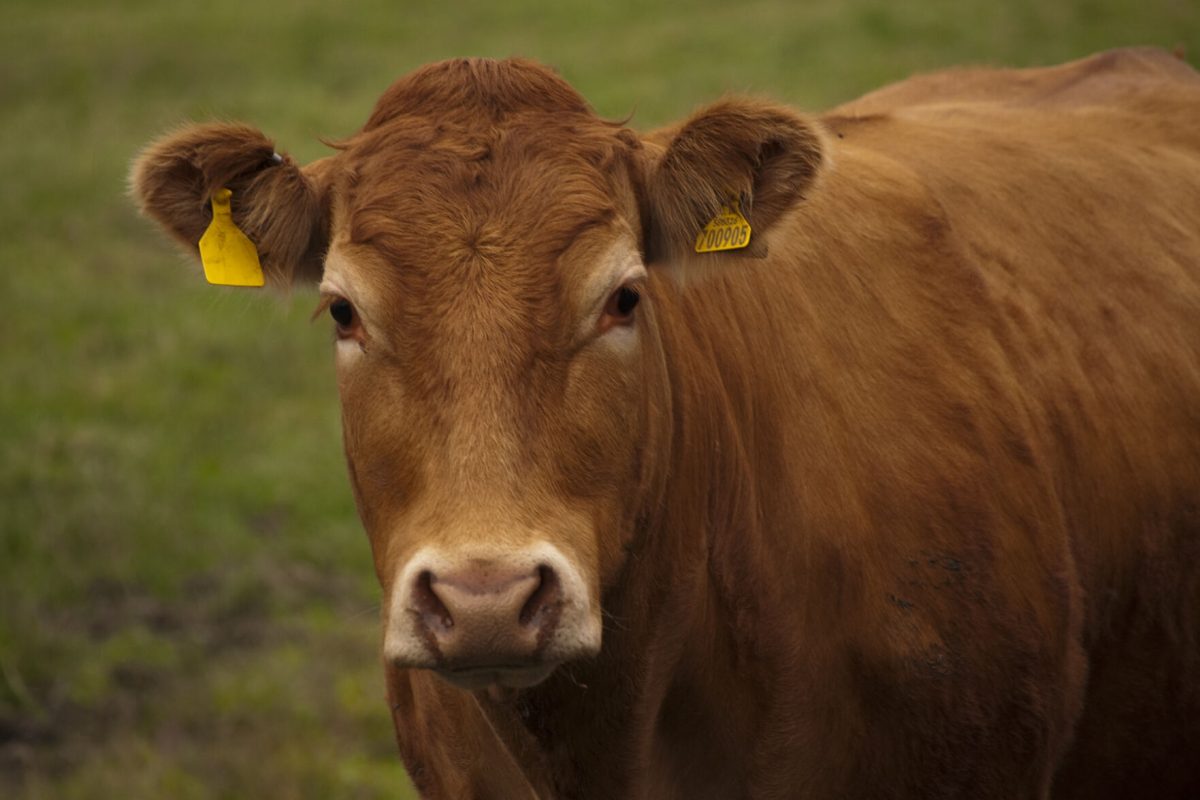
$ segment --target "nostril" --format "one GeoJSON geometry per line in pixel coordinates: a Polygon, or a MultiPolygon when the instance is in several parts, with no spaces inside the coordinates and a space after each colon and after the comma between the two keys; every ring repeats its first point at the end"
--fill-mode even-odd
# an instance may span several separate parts
{"type": "Polygon", "coordinates": [[[433,574],[426,569],[418,577],[413,592],[413,606],[417,611],[423,623],[429,630],[437,632],[444,632],[454,627],[454,622],[449,610],[439,597],[433,588],[433,574]]]}
{"type": "Polygon", "coordinates": [[[561,607],[563,597],[561,583],[555,571],[547,565],[540,565],[537,570],[539,583],[522,608],[519,617],[520,623],[525,626],[542,627],[551,627],[561,607]]]}

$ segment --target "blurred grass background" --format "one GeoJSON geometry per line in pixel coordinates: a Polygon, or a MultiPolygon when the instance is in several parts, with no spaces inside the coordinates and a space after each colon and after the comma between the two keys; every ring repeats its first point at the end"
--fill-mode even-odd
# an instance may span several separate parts
{"type": "Polygon", "coordinates": [[[815,111],[915,71],[967,62],[1019,65],[1051,63],[1124,44],[1182,45],[1200,54],[1200,5],[1193,0],[1017,0],[1006,2],[852,0],[699,2],[673,9],[628,0],[348,2],[212,0],[196,3],[4,0],[0,47],[0,294],[10,302],[0,315],[0,434],[0,798],[408,797],[409,791],[394,751],[377,658],[378,590],[344,475],[326,325],[306,323],[314,298],[302,290],[285,299],[206,287],[197,269],[134,213],[123,192],[127,164],[147,139],[187,119],[251,120],[303,161],[325,154],[318,140],[355,131],[390,80],[424,62],[458,55],[528,55],[554,65],[608,117],[634,116],[635,127],[662,124],[727,91],[763,93],[815,111]]]}

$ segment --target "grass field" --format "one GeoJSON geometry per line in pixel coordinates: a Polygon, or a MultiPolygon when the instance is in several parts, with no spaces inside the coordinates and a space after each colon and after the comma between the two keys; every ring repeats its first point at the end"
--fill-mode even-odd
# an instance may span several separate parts
{"type": "Polygon", "coordinates": [[[377,659],[377,589],[344,474],[327,328],[306,321],[315,299],[303,290],[286,299],[205,286],[197,270],[134,213],[123,191],[128,161],[150,137],[187,119],[234,118],[252,120],[303,161],[324,154],[318,139],[355,131],[390,80],[423,62],[456,55],[529,55],[554,65],[608,116],[633,114],[635,127],[663,123],[724,92],[750,90],[815,110],[909,73],[959,62],[1045,64],[1124,44],[1182,45],[1200,54],[1200,5],[1193,0],[1023,0],[1005,3],[950,0],[693,3],[687,11],[649,8],[643,2],[298,2],[112,3],[4,0],[0,72],[0,266],[0,294],[11,301],[1,317],[0,442],[0,798],[409,797],[394,750],[377,659]]]}

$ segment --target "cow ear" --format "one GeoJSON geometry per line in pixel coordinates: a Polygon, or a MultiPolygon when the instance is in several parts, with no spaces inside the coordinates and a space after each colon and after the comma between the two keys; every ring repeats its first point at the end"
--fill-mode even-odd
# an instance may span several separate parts
{"type": "Polygon", "coordinates": [[[267,281],[276,286],[319,280],[328,236],[328,208],[326,186],[329,158],[301,168],[289,156],[277,154],[274,143],[256,129],[242,124],[217,123],[187,126],[150,144],[133,162],[130,177],[131,192],[140,209],[198,257],[198,243],[212,219],[211,197],[223,187],[232,191],[231,205],[234,222],[255,244],[267,281]]]}
{"type": "Polygon", "coordinates": [[[816,181],[826,158],[823,136],[815,123],[785,108],[752,100],[731,99],[706,107],[691,117],[665,143],[665,150],[647,172],[645,191],[649,207],[646,233],[648,253],[654,258],[669,258],[692,252],[699,233],[730,199],[736,198],[752,229],[750,254],[765,254],[764,235],[782,215],[800,200],[816,181]]]}

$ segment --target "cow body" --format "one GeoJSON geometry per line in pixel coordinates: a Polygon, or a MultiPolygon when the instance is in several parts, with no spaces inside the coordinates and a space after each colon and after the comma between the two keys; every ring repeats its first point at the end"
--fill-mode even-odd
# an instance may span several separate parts
{"type": "MultiPolygon", "coordinates": [[[[554,152],[539,151],[502,99],[515,85],[548,110],[573,102],[499,64],[500,83],[425,74],[388,92],[364,132],[303,174],[306,221],[296,242],[256,236],[281,269],[304,273],[306,253],[328,253],[325,279],[366,271],[405,332],[389,334],[395,381],[382,360],[362,369],[377,340],[339,359],[351,476],[385,591],[385,663],[400,752],[426,797],[1180,797],[1200,795],[1200,360],[1200,76],[1177,60],[1151,51],[1124,51],[1050,69],[940,73],[890,87],[811,120],[759,105],[703,111],[684,125],[636,139],[614,126],[536,121],[554,152]],[[492,664],[484,651],[504,622],[465,622],[469,597],[516,592],[527,571],[480,579],[432,532],[409,543],[393,530],[497,530],[520,553],[547,521],[584,532],[537,563],[554,574],[552,603],[522,589],[513,604],[558,615],[525,630],[547,672],[506,672],[524,644],[492,664]],[[625,236],[647,268],[637,320],[592,352],[555,309],[577,294],[572,264],[606,263],[625,236]],[[726,192],[740,193],[755,233],[745,252],[697,256],[687,245],[726,192]],[[401,140],[408,152],[451,155],[418,189],[380,166],[401,140]],[[378,409],[397,405],[423,423],[383,456],[368,448],[399,424],[378,409]],[[446,125],[388,129],[391,115],[417,115],[420,97],[437,99],[446,125]],[[735,140],[746,125],[765,131],[741,176],[735,140]],[[603,214],[565,207],[563,185],[576,197],[609,196],[603,214]],[[475,345],[445,358],[437,348],[450,328],[475,345]],[[588,425],[547,421],[563,397],[588,425]],[[570,136],[608,138],[572,163],[570,136]],[[605,182],[570,183],[586,164],[604,164],[605,182]],[[619,230],[576,252],[594,226],[619,230]],[[552,264],[568,277],[520,283],[552,264]],[[388,227],[399,218],[415,227],[412,241],[388,227]],[[483,429],[442,418],[488,420],[483,429]],[[440,309],[420,322],[410,309],[440,309]],[[495,305],[524,312],[515,323],[495,305]],[[597,644],[588,620],[603,619],[597,644]]],[[[271,168],[243,166],[204,180],[262,192],[271,168]]],[[[134,185],[157,217],[153,165],[169,161],[162,147],[145,156],[134,185]]],[[[163,220],[186,241],[196,226],[163,220]]]]}

